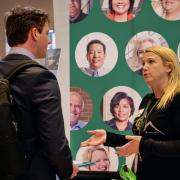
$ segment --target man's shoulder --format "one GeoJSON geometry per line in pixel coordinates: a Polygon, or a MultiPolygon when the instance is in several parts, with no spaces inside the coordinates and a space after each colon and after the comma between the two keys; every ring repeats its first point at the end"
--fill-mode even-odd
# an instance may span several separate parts
{"type": "Polygon", "coordinates": [[[30,59],[28,60],[32,59],[27,56],[19,53],[12,53],[7,55],[1,60],[6,60],[4,61],[8,60],[6,61],[15,60],[25,60],[30,59]]]}
{"type": "Polygon", "coordinates": [[[14,70],[12,69],[19,67],[17,68],[22,69],[22,71],[27,73],[28,71],[28,75],[30,73],[35,73],[35,74],[43,71],[47,71],[47,69],[34,60],[25,55],[19,54],[9,54],[2,59],[0,63],[0,73],[4,75],[6,75],[8,72],[14,70]]]}
{"type": "Polygon", "coordinates": [[[37,62],[24,55],[18,54],[13,54],[6,56],[0,63],[0,75],[6,77],[7,77],[7,73],[8,75],[13,69],[19,65],[27,62],[28,66],[26,66],[20,70],[17,74],[17,79],[24,79],[25,82],[26,80],[30,82],[31,81],[37,80],[50,79],[56,79],[55,75],[50,71],[48,69],[41,65],[37,62]]]}

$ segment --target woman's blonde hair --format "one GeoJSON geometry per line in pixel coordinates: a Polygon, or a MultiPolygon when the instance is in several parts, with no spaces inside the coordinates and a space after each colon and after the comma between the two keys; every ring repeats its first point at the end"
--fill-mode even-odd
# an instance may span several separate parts
{"type": "Polygon", "coordinates": [[[157,106],[160,110],[160,108],[164,108],[169,102],[171,102],[176,93],[180,93],[180,68],[178,58],[175,52],[171,49],[166,47],[158,46],[154,46],[145,50],[145,52],[151,52],[161,57],[164,65],[169,65],[171,69],[171,71],[169,74],[169,79],[168,84],[157,106]]]}

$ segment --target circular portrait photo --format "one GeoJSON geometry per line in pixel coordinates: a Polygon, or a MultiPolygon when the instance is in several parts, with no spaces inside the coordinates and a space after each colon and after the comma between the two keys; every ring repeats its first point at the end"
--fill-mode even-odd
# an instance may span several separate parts
{"type": "Polygon", "coordinates": [[[169,21],[173,21],[180,20],[180,1],[178,0],[151,0],[152,7],[156,14],[162,18],[169,21]]]}
{"type": "Polygon", "coordinates": [[[79,164],[83,164],[83,162],[91,162],[91,164],[81,167],[79,167],[79,170],[88,171],[117,171],[118,169],[119,162],[117,154],[116,155],[114,148],[101,145],[99,146],[95,146],[81,147],[78,151],[76,157],[76,162],[79,164]]]}
{"type": "Polygon", "coordinates": [[[140,12],[143,1],[144,0],[101,0],[101,9],[104,13],[107,18],[112,21],[117,22],[126,22],[131,20],[135,18],[138,14],[140,12]]]}
{"type": "Polygon", "coordinates": [[[108,92],[107,91],[103,97],[102,106],[102,111],[103,117],[105,124],[115,130],[122,131],[132,130],[134,119],[136,117],[141,100],[141,96],[133,89],[129,87],[125,86],[120,86],[110,89],[108,92]]]}
{"type": "Polygon", "coordinates": [[[79,87],[71,87],[70,90],[70,126],[71,130],[78,130],[86,126],[90,119],[92,115],[93,110],[93,106],[92,101],[89,95],[83,90],[79,87]]]}
{"type": "Polygon", "coordinates": [[[180,62],[180,42],[177,49],[177,54],[179,62],[180,62]]]}
{"type": "Polygon", "coordinates": [[[90,11],[92,7],[93,1],[91,0],[69,0],[69,22],[72,23],[76,23],[81,21],[87,17],[90,12],[90,11]]]}
{"type": "Polygon", "coordinates": [[[153,46],[158,45],[168,47],[168,44],[164,38],[159,34],[155,32],[151,31],[144,31],[138,33],[130,39],[126,47],[125,54],[126,61],[131,70],[135,72],[140,75],[142,75],[142,59],[144,51],[148,48],[153,46]]]}
{"type": "Polygon", "coordinates": [[[76,63],[83,73],[89,76],[94,77],[100,77],[105,75],[109,73],[114,67],[117,61],[118,55],[118,50],[115,43],[112,39],[112,38],[107,35],[103,33],[98,32],[95,32],[88,34],[81,39],[78,43],[75,52],[76,63]]]}

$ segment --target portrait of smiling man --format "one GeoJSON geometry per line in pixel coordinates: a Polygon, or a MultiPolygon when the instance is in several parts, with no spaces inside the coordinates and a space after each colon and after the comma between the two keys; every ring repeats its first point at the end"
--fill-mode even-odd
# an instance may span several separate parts
{"type": "Polygon", "coordinates": [[[86,50],[87,51],[86,56],[87,60],[89,64],[89,67],[83,67],[81,68],[82,72],[83,72],[88,75],[94,77],[98,77],[103,76],[109,71],[108,69],[103,67],[104,63],[106,59],[106,48],[105,44],[101,41],[97,39],[93,39],[95,40],[91,40],[87,45],[86,50]]]}
{"type": "Polygon", "coordinates": [[[88,123],[82,120],[80,120],[80,118],[82,114],[84,107],[84,101],[81,95],[78,93],[74,91],[71,91],[70,94],[70,124],[71,130],[78,130],[84,127],[84,126],[88,123]]]}

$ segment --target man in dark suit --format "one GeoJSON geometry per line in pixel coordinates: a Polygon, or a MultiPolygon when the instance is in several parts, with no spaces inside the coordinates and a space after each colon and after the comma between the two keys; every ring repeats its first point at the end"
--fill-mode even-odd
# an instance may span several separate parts
{"type": "MultiPolygon", "coordinates": [[[[68,179],[77,174],[78,169],[72,162],[71,152],[65,134],[63,117],[61,107],[61,99],[58,82],[55,76],[49,71],[40,67],[29,67],[20,73],[11,83],[11,90],[13,97],[13,102],[18,128],[18,134],[28,161],[28,170],[26,175],[19,180],[55,180],[57,175],[61,180],[68,179]]],[[[8,11],[6,19],[6,32],[8,44],[11,48],[9,53],[2,61],[0,65],[0,71],[7,70],[12,66],[16,66],[19,61],[27,60],[32,61],[36,58],[44,58],[46,54],[49,41],[48,35],[49,27],[49,18],[47,13],[41,10],[30,7],[22,7],[18,6],[8,11]]]]}

